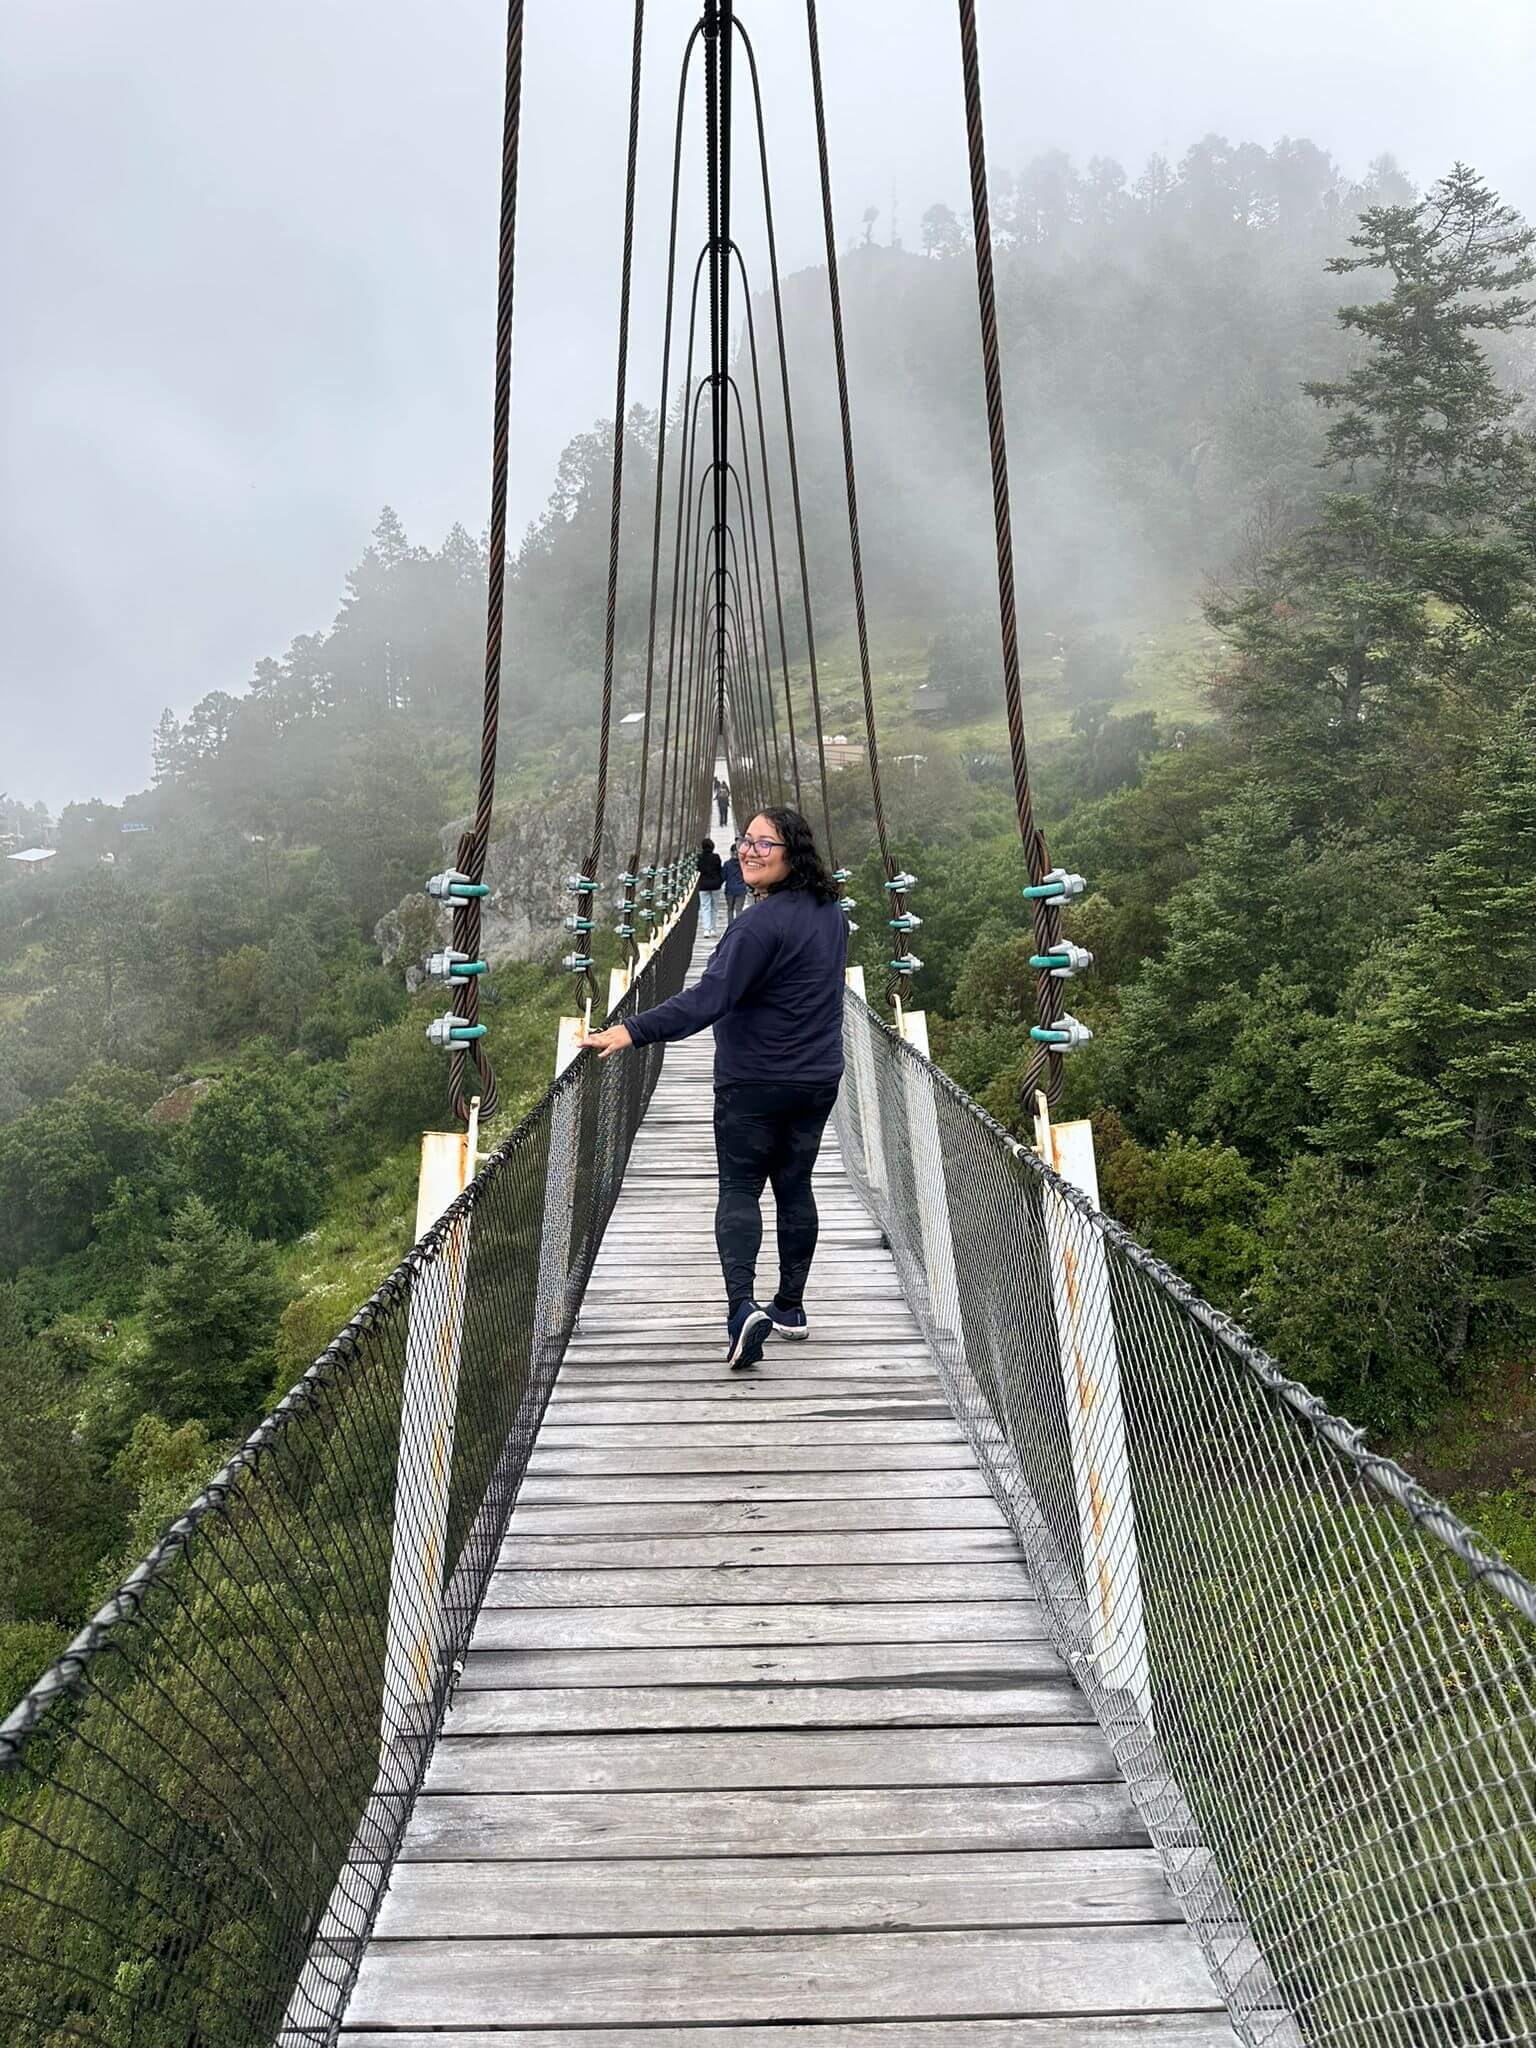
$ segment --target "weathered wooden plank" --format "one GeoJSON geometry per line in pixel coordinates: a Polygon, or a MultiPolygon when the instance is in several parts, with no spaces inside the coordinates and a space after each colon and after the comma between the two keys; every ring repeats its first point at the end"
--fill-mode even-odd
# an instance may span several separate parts
{"type": "Polygon", "coordinates": [[[685,1856],[691,1859],[752,1854],[908,1853],[1142,1846],[1146,1835],[1122,1784],[1076,1784],[1040,1786],[763,1790],[638,1793],[421,1796],[400,1853],[405,1861],[556,1859],[627,1856],[685,1856]]]}
{"type": "MultiPolygon", "coordinates": [[[[616,1355],[606,1348],[576,1356],[568,1353],[555,1386],[561,1395],[597,1386],[634,1387],[634,1398],[644,1398],[641,1388],[657,1385],[671,1390],[758,1383],[744,1375],[724,1376],[722,1343],[715,1342],[686,1353],[673,1346],[664,1353],[616,1355]]],[[[930,1386],[937,1384],[931,1361],[921,1355],[886,1353],[852,1355],[833,1346],[818,1346],[814,1337],[803,1344],[773,1343],[758,1371],[772,1373],[775,1384],[786,1387],[790,1375],[822,1387],[830,1384],[864,1390],[872,1384],[915,1382],[930,1386]]]]}
{"type": "Polygon", "coordinates": [[[497,1608],[482,1609],[472,1637],[472,1650],[516,1650],[528,1648],[595,1648],[843,1643],[1040,1641],[1045,1638],[1045,1625],[1037,1601],[1022,1597],[1013,1601],[863,1602],[854,1600],[785,1606],[744,1604],[654,1607],[636,1605],[497,1608]]]}
{"type": "Polygon", "coordinates": [[[441,1742],[433,1758],[430,1793],[638,1792],[755,1789],[862,1788],[881,1786],[993,1786],[1115,1782],[1118,1775],[1106,1742],[1096,1727],[987,1725],[979,1727],[866,1727],[811,1731],[659,1731],[636,1734],[457,1734],[441,1742]]]}
{"type": "Polygon", "coordinates": [[[351,2010],[354,2023],[411,2025],[631,2026],[664,2016],[671,2022],[995,2017],[1213,2008],[1214,1996],[1198,1952],[1182,1927],[1039,1929],[560,1941],[374,1942],[365,1957],[351,2010]]]}
{"type": "MultiPolygon", "coordinates": [[[[713,1241],[710,1048],[698,1042],[670,1051],[573,1336],[342,2039],[365,2048],[874,2048],[1235,2048],[1098,1730],[1051,1646],[1025,1570],[950,1411],[877,1229],[857,1202],[830,1136],[816,1176],[823,1232],[808,1305],[815,1333],[804,1345],[772,1344],[754,1379],[723,1371],[723,1297],[713,1241]]],[[[770,1226],[759,1278],[773,1273],[770,1226]]]]}
{"type": "MultiPolygon", "coordinates": [[[[760,1686],[845,1685],[852,1691],[875,1688],[993,1693],[1043,1675],[1068,1681],[1051,1644],[1039,1638],[981,1643],[806,1643],[634,1648],[469,1651],[457,1696],[476,1688],[603,1687],[685,1691],[706,1686],[750,1692],[760,1686]]],[[[518,1702],[507,1704],[507,1729],[516,1733],[518,1702]]],[[[990,1720],[1018,1718],[1001,1703],[990,1720]]]]}
{"type": "Polygon", "coordinates": [[[874,1565],[779,1567],[668,1567],[590,1572],[553,1568],[492,1573],[483,1610],[487,1616],[498,1609],[597,1605],[722,1607],[736,1604],[857,1603],[985,1602],[1032,1597],[1030,1584],[1019,1562],[997,1564],[874,1565]]]}
{"type": "Polygon", "coordinates": [[[907,1443],[760,1445],[755,1433],[743,1442],[698,1447],[697,1429],[669,1443],[646,1442],[620,1446],[589,1446],[539,1435],[530,1458],[529,1478],[707,1473],[728,1475],[744,1480],[755,1474],[775,1475],[828,1473],[883,1476],[894,1473],[941,1474],[946,1470],[962,1474],[971,1485],[979,1478],[973,1452],[965,1441],[915,1444],[907,1443]]]}
{"type": "Polygon", "coordinates": [[[1179,1915],[1152,1851],[1128,1849],[975,1855],[716,1859],[679,1869],[651,1860],[588,1863],[497,1863],[473,1868],[450,1864],[402,1864],[383,1906],[377,1932],[381,1939],[766,1933],[996,1925],[1018,1926],[1152,1924],[1175,1921],[1179,1915]]]}
{"type": "Polygon", "coordinates": [[[894,1513],[907,1504],[930,1507],[938,1502],[982,1501],[996,1506],[989,1488],[973,1462],[942,1469],[795,1470],[749,1471],[625,1471],[567,1477],[531,1474],[524,1479],[517,1498],[520,1512],[524,1504],[598,1504],[593,1512],[626,1504],[669,1503],[732,1504],[756,1502],[889,1505],[894,1513]]]}
{"type": "Polygon", "coordinates": [[[1213,2013],[1169,2013],[938,2021],[824,2022],[810,2024],[680,2027],[664,2024],[634,2028],[517,2029],[515,2035],[478,2028],[451,2033],[346,2028],[342,2038],[353,2048],[1238,2048],[1238,2038],[1224,2016],[1213,2013]]]}
{"type": "MultiPolygon", "coordinates": [[[[948,1404],[927,1390],[910,1394],[895,1386],[842,1394],[834,1390],[810,1399],[784,1394],[767,1375],[753,1392],[725,1396],[733,1406],[751,1406],[761,1412],[763,1428],[806,1422],[829,1423],[931,1425],[945,1432],[956,1427],[948,1404]]],[[[551,1400],[541,1430],[638,1425],[669,1430],[685,1430],[696,1424],[737,1428],[737,1419],[721,1416],[721,1399],[679,1394],[660,1415],[655,1401],[633,1398],[615,1399],[551,1400]]],[[[757,1415],[742,1420],[740,1426],[756,1432],[757,1415]]]]}
{"type": "Polygon", "coordinates": [[[599,1450],[653,1450],[670,1439],[703,1449],[737,1448],[757,1451],[842,1446],[877,1446],[882,1453],[902,1447],[953,1445],[971,1456],[957,1425],[937,1420],[883,1419],[773,1421],[752,1416],[728,1422],[700,1420],[681,1427],[676,1418],[618,1424],[544,1423],[539,1439],[554,1454],[569,1448],[599,1450]]]}
{"type": "Polygon", "coordinates": [[[743,1567],[989,1563],[1020,1564],[1018,1547],[1006,1525],[1001,1528],[780,1534],[750,1530],[739,1534],[625,1535],[611,1538],[520,1534],[515,1524],[501,1548],[497,1570],[537,1569],[592,1570],[684,1567],[738,1570],[743,1567]]]}
{"type": "Polygon", "coordinates": [[[520,1501],[508,1531],[513,1540],[542,1534],[566,1537],[633,1536],[699,1536],[765,1532],[1006,1530],[1008,1526],[991,1495],[944,1498],[779,1500],[755,1496],[744,1500],[625,1500],[595,1503],[590,1500],[520,1501]]]}
{"type": "Polygon", "coordinates": [[[1031,1726],[1088,1724],[1092,1712],[1052,1657],[1041,1656],[1042,1675],[1004,1689],[991,1684],[973,1690],[939,1679],[930,1689],[915,1681],[894,1685],[644,1685],[531,1689],[525,1692],[461,1690],[448,1725],[457,1732],[588,1734],[651,1730],[863,1728],[878,1719],[884,1726],[985,1725],[1001,1717],[1031,1726]]]}

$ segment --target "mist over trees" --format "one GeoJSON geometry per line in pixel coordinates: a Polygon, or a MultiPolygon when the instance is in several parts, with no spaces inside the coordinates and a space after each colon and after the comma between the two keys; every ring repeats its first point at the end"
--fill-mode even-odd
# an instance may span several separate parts
{"type": "MultiPolygon", "coordinates": [[[[1214,136],[1137,174],[1048,154],[997,185],[994,214],[1023,624],[1035,714],[1062,714],[1033,755],[1053,853],[1092,882],[1071,926],[1099,963],[1071,1000],[1097,1037],[1070,1070],[1071,1108],[1096,1118],[1105,1204],[1337,1406],[1407,1450],[1485,1375],[1529,1359],[1536,1318],[1529,1249],[1536,1218],[1536,482],[1528,439],[1532,231],[1460,165],[1421,200],[1388,158],[1354,185],[1310,142],[1234,146],[1214,136]],[[1204,607],[1209,639],[1193,701],[1157,635],[1204,607]]],[[[24,1684],[132,1554],[346,1318],[409,1227],[412,1135],[439,1114],[443,1079],[400,959],[381,965],[373,924],[441,861],[441,831],[470,804],[483,662],[485,547],[461,525],[428,547],[386,507],[327,629],[306,631],[154,730],[152,786],[123,805],[70,805],[45,873],[0,872],[0,1688],[24,1684]]],[[[923,996],[941,1064],[1015,1126],[1033,979],[1003,730],[974,271],[964,223],[936,204],[908,249],[857,226],[844,275],[871,613],[895,843],[921,880],[923,996]]],[[[547,507],[511,559],[502,739],[504,811],[581,783],[595,759],[613,428],[601,422],[566,448],[547,507]]],[[[847,545],[821,271],[785,280],[811,565],[831,715],[849,695],[847,545]]],[[[644,676],[655,419],[641,406],[629,416],[616,711],[638,709],[644,676]]],[[[558,978],[531,967],[500,971],[486,1000],[511,1104],[544,1086],[558,978]]],[[[857,897],[878,898],[867,777],[850,769],[827,790],[857,897]]],[[[800,661],[792,549],[782,547],[791,663],[800,661]]],[[[41,816],[3,799],[0,832],[40,832],[41,816]]]]}

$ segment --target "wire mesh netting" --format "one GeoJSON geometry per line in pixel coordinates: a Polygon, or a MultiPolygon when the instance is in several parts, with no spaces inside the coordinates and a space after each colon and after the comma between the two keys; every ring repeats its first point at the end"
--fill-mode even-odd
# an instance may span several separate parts
{"type": "Polygon", "coordinates": [[[891,1245],[907,1297],[939,1362],[951,1401],[1025,1550],[1053,1637],[1091,1701],[1245,2042],[1371,2048],[1481,2048],[1536,2042],[1536,1590],[1485,1550],[1466,1527],[1277,1368],[1257,1346],[1007,1133],[851,994],[844,1013],[849,1069],[837,1115],[844,1160],[891,1245]]]}
{"type": "MultiPolygon", "coordinates": [[[[498,1149],[465,1191],[0,1728],[0,2009],[7,2048],[292,2048],[331,2041],[446,1702],[660,1062],[659,1046],[620,1060],[581,1056],[498,1149]]],[[[693,949],[694,898],[613,1016],[618,1020],[679,990],[693,949]]]]}

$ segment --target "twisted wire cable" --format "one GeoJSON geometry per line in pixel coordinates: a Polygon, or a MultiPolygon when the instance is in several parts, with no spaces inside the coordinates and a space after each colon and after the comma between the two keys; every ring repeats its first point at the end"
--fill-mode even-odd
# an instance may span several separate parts
{"type": "Polygon", "coordinates": [[[824,834],[829,868],[837,866],[828,790],[828,777],[814,624],[811,600],[798,454],[789,372],[761,87],[754,47],[746,28],[738,22],[735,27],[748,60],[753,92],[767,246],[785,424],[785,440],[797,550],[809,680],[816,740],[824,834]]]}
{"type": "MultiPolygon", "coordinates": [[[[985,141],[974,0],[958,0],[983,370],[990,450],[1005,701],[1018,822],[1031,884],[1040,884],[1051,865],[1044,838],[1035,821],[1022,703],[1006,439],[985,156],[985,141]]],[[[1064,1062],[1060,1048],[1035,1046],[1022,1086],[1021,1100],[1027,1111],[1044,1069],[1048,1103],[1054,1107],[1061,1094],[1064,1062]]],[[[1036,955],[1045,955],[1060,941],[1060,912],[1054,900],[1032,899],[1036,955]]],[[[1046,968],[1037,973],[1037,1021],[1043,1028],[1053,1027],[1063,1012],[1062,983],[1046,968]]]]}
{"type": "MultiPolygon", "coordinates": [[[[802,784],[792,691],[789,676],[781,574],[780,569],[754,313],[744,260],[738,243],[730,244],[738,266],[746,317],[771,578],[774,597],[791,768],[796,808],[803,810],[802,784]]],[[[747,440],[745,420],[740,418],[745,467],[747,440]]],[[[737,388],[738,411],[742,400],[737,388]]]]}
{"type": "MultiPolygon", "coordinates": [[[[665,490],[668,397],[675,304],[676,263],[686,94],[692,56],[702,30],[697,23],[686,43],[681,63],[676,108],[670,206],[660,391],[657,418],[657,446],[640,769],[633,848],[625,870],[632,879],[626,882],[621,923],[632,927],[625,951],[632,972],[638,961],[638,947],[633,931],[637,883],[644,843],[650,765],[665,490]]],[[[671,703],[671,675],[669,669],[661,753],[664,765],[671,703]]]]}
{"type": "MultiPolygon", "coordinates": [[[[846,357],[815,0],[806,0],[806,9],[824,233],[839,404],[857,635],[869,765],[877,839],[888,883],[899,873],[891,852],[882,793],[869,647],[846,357]]],[[[888,888],[887,897],[898,917],[906,913],[905,892],[888,888]]],[[[887,1000],[894,1003],[901,979],[893,973],[886,985],[887,1000]]]]}
{"type": "MultiPolygon", "coordinates": [[[[482,883],[494,804],[503,639],[511,372],[524,10],[523,0],[508,0],[498,247],[497,311],[493,379],[492,474],[487,573],[487,620],[479,781],[473,826],[459,841],[455,866],[475,884],[482,883]]],[[[500,1105],[495,1075],[481,1040],[456,1045],[450,1055],[449,1092],[454,1114],[467,1126],[471,1101],[465,1085],[466,1067],[472,1062],[477,1077],[482,1116],[489,1121],[500,1105]]],[[[456,899],[452,927],[452,948],[470,958],[478,958],[481,941],[481,898],[456,899]]],[[[468,1026],[479,1024],[479,975],[471,975],[454,988],[453,1014],[468,1026]]]]}
{"type": "MultiPolygon", "coordinates": [[[[626,425],[626,394],[638,141],[641,101],[644,0],[634,0],[631,77],[618,338],[607,589],[597,785],[591,846],[583,874],[594,879],[598,876],[606,809],[615,658],[617,602],[622,512],[623,459],[626,425]]],[[[597,1000],[597,987],[590,967],[583,976],[590,998],[597,1000]]]]}

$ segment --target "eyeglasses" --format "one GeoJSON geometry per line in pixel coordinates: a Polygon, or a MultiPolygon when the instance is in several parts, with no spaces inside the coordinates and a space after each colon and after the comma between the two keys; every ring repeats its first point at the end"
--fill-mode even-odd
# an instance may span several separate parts
{"type": "Polygon", "coordinates": [[[774,850],[783,847],[785,843],[774,839],[750,838],[742,838],[738,843],[739,850],[765,856],[774,850]]]}

